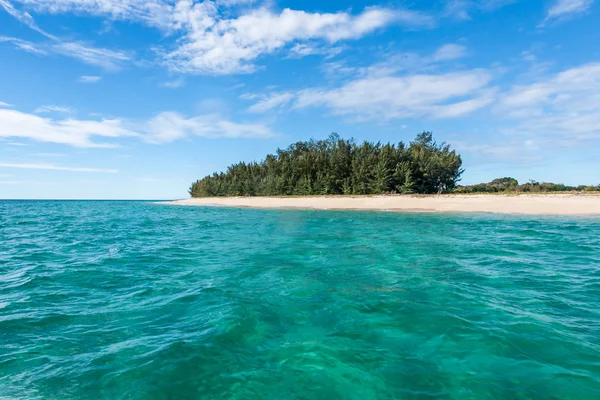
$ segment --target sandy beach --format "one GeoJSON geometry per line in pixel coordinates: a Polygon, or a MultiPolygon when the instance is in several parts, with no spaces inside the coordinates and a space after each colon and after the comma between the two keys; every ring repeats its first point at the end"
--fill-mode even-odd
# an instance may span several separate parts
{"type": "Polygon", "coordinates": [[[388,196],[317,196],[295,197],[234,197],[194,198],[174,201],[170,204],[197,206],[215,206],[284,209],[363,210],[378,210],[408,212],[477,212],[554,215],[600,215],[600,195],[592,194],[535,194],[487,195],[476,195],[388,196]]]}

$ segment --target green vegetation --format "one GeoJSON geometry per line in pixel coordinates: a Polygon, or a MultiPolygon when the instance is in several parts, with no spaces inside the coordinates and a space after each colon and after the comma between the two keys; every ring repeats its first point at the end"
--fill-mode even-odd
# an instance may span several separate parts
{"type": "Polygon", "coordinates": [[[575,191],[584,192],[600,192],[600,185],[596,186],[585,186],[587,185],[571,186],[561,184],[542,182],[542,183],[532,180],[523,184],[519,184],[517,180],[513,178],[506,177],[495,179],[488,183],[484,183],[466,186],[457,186],[454,191],[456,193],[504,193],[508,192],[521,193],[539,193],[562,192],[571,192],[575,191]]]}
{"type": "Polygon", "coordinates": [[[327,195],[402,194],[471,193],[539,193],[581,191],[590,192],[600,192],[600,186],[570,186],[532,181],[522,184],[513,178],[507,177],[495,179],[491,182],[465,186],[456,186],[463,172],[461,157],[445,143],[436,144],[431,132],[422,132],[407,147],[402,141],[396,145],[366,142],[357,145],[353,139],[343,140],[336,134],[332,134],[325,140],[301,142],[294,143],[286,149],[278,149],[276,155],[268,155],[263,162],[241,162],[228,167],[226,172],[215,173],[193,183],[188,191],[192,197],[233,196],[327,195]]]}
{"type": "Polygon", "coordinates": [[[407,146],[401,142],[396,145],[365,142],[357,145],[353,139],[343,140],[336,134],[331,134],[327,140],[298,142],[283,150],[278,148],[276,155],[268,155],[263,162],[241,163],[230,166],[225,173],[215,173],[193,183],[188,191],[194,197],[221,196],[255,196],[300,195],[412,193],[428,194],[449,192],[454,189],[463,171],[461,157],[445,143],[436,144],[430,132],[422,132],[407,146]]]}

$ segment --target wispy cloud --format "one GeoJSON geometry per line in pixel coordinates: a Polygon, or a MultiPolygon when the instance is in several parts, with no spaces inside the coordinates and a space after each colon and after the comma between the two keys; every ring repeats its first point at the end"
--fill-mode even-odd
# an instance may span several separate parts
{"type": "Polygon", "coordinates": [[[185,83],[185,80],[181,77],[174,80],[161,83],[161,85],[160,86],[173,89],[182,87],[185,83]]]}
{"type": "Polygon", "coordinates": [[[436,62],[456,60],[465,57],[468,53],[466,47],[461,45],[455,44],[446,44],[437,50],[432,57],[432,61],[436,62]]]}
{"type": "Polygon", "coordinates": [[[319,55],[324,56],[325,59],[329,59],[334,57],[340,54],[344,50],[345,46],[333,46],[333,47],[314,44],[296,43],[289,51],[288,58],[300,58],[313,55],[319,55]]]}
{"type": "Polygon", "coordinates": [[[39,28],[32,16],[28,13],[23,11],[18,10],[7,0],[0,0],[0,6],[9,14],[32,29],[36,31],[46,37],[54,40],[56,37],[50,34],[39,28]]]}
{"type": "Polygon", "coordinates": [[[55,44],[51,47],[55,53],[78,59],[86,64],[98,66],[105,69],[112,70],[118,69],[123,63],[131,60],[132,58],[130,54],[126,52],[118,50],[113,50],[102,48],[96,48],[88,44],[81,42],[60,42],[55,44]]]}
{"type": "Polygon", "coordinates": [[[64,113],[70,113],[74,111],[71,108],[62,106],[46,105],[48,106],[41,106],[37,108],[34,112],[39,114],[40,113],[47,113],[51,112],[64,113]]]}
{"type": "Polygon", "coordinates": [[[308,89],[300,91],[293,107],[302,108],[318,106],[328,108],[333,114],[346,116],[359,120],[387,120],[397,118],[419,117],[440,118],[452,118],[468,114],[488,105],[494,100],[493,91],[488,88],[493,76],[487,71],[478,69],[440,74],[425,74],[398,76],[373,76],[353,80],[339,87],[331,89],[308,89]]]}
{"type": "Polygon", "coordinates": [[[81,120],[71,118],[65,119],[55,119],[8,109],[0,109],[0,138],[25,138],[37,141],[56,143],[85,148],[106,148],[117,147],[115,140],[119,138],[135,138],[154,143],[165,143],[196,136],[207,138],[262,138],[271,137],[276,134],[265,125],[254,123],[241,123],[228,120],[215,113],[189,117],[173,112],[163,112],[145,121],[121,119],[81,120]]]}
{"type": "Polygon", "coordinates": [[[465,46],[452,43],[443,45],[435,50],[432,54],[423,55],[413,52],[406,52],[385,54],[385,61],[377,62],[366,65],[361,65],[358,63],[349,63],[342,61],[327,62],[323,66],[323,72],[330,78],[339,79],[340,77],[359,76],[388,76],[404,72],[421,73],[435,71],[442,65],[465,57],[469,54],[468,50],[465,46]]]}
{"type": "Polygon", "coordinates": [[[48,52],[40,47],[40,46],[31,42],[12,37],[0,36],[0,43],[7,42],[12,43],[14,47],[20,50],[33,54],[41,56],[42,55],[48,55],[48,52]]]}
{"type": "MultiPolygon", "coordinates": [[[[154,49],[159,63],[176,72],[183,73],[218,75],[248,73],[259,69],[256,60],[261,56],[282,51],[292,57],[315,55],[330,57],[341,51],[340,42],[358,39],[393,25],[401,26],[407,29],[430,28],[436,25],[436,19],[422,12],[399,8],[369,7],[356,15],[348,12],[316,13],[286,8],[280,11],[266,3],[255,5],[249,0],[223,0],[202,2],[157,0],[15,0],[26,9],[55,14],[72,12],[107,17],[113,20],[128,20],[159,28],[177,40],[154,49]],[[245,7],[232,12],[231,5],[244,3],[245,7]]],[[[130,54],[118,50],[98,49],[76,42],[62,42],[57,37],[43,33],[56,42],[51,51],[41,46],[30,43],[13,41],[14,45],[32,52],[49,52],[67,55],[91,64],[111,68],[130,59],[130,54]]],[[[38,27],[27,12],[18,10],[5,0],[1,0],[12,10],[12,14],[33,28],[38,27]]]]}
{"type": "Polygon", "coordinates": [[[488,12],[516,2],[519,0],[446,0],[444,11],[442,12],[442,16],[463,20],[468,20],[472,18],[472,14],[479,12],[488,12]]]}
{"type": "Polygon", "coordinates": [[[155,143],[164,143],[186,138],[191,136],[195,136],[207,138],[268,138],[276,135],[270,128],[262,124],[244,123],[238,123],[226,120],[215,114],[211,114],[188,118],[174,112],[164,112],[151,119],[146,125],[146,131],[145,140],[155,143]]]}
{"type": "Polygon", "coordinates": [[[253,72],[257,67],[254,62],[260,55],[273,53],[293,43],[318,40],[331,44],[346,40],[357,39],[389,25],[396,24],[412,27],[431,27],[434,22],[432,18],[419,12],[371,7],[364,10],[362,14],[352,15],[347,13],[323,14],[285,9],[278,14],[265,8],[257,9],[233,19],[219,19],[215,9],[205,3],[198,3],[186,9],[182,6],[181,13],[185,17],[181,22],[188,32],[177,49],[162,54],[166,66],[175,71],[190,73],[226,74],[253,72]]]}
{"type": "Polygon", "coordinates": [[[173,19],[176,9],[172,1],[164,0],[15,0],[15,3],[22,3],[27,6],[38,12],[46,12],[54,14],[74,12],[80,14],[86,14],[98,16],[106,16],[115,20],[128,20],[139,21],[148,25],[158,27],[164,30],[171,30],[177,28],[175,21],[173,19]]]}
{"type": "Polygon", "coordinates": [[[574,142],[578,142],[593,139],[600,139],[600,63],[589,63],[553,74],[537,77],[535,82],[525,85],[516,85],[500,96],[500,100],[497,108],[498,113],[518,121],[518,125],[512,130],[519,133],[557,139],[567,139],[574,142]]]}
{"type": "Polygon", "coordinates": [[[250,112],[260,113],[263,112],[270,111],[274,109],[279,108],[290,103],[294,99],[294,95],[289,92],[282,93],[273,93],[268,95],[262,96],[257,96],[261,99],[247,109],[250,112]]]}
{"type": "Polygon", "coordinates": [[[13,37],[0,36],[0,42],[11,42],[17,49],[41,56],[50,55],[60,55],[76,59],[90,65],[97,66],[109,70],[114,70],[118,69],[126,62],[131,61],[132,57],[129,53],[122,51],[92,47],[94,46],[81,42],[69,42],[55,41],[36,43],[13,37]]]}
{"type": "Polygon", "coordinates": [[[100,143],[92,141],[93,137],[113,138],[138,136],[138,134],[124,127],[122,121],[116,119],[92,120],[58,119],[46,118],[33,114],[24,113],[16,110],[0,109],[0,137],[27,138],[38,141],[65,144],[77,147],[112,147],[116,145],[109,143],[100,143]]]}
{"type": "Polygon", "coordinates": [[[448,44],[438,48],[432,55],[421,56],[417,54],[407,53],[390,56],[386,61],[365,66],[347,66],[335,62],[335,70],[330,73],[339,76],[342,72],[346,77],[339,86],[302,89],[295,92],[275,92],[267,94],[247,94],[240,97],[245,100],[252,100],[256,102],[247,110],[253,112],[263,112],[289,105],[294,109],[313,107],[325,108],[335,115],[341,115],[354,120],[383,120],[418,117],[435,118],[452,118],[469,114],[492,103],[494,99],[495,88],[488,87],[493,78],[492,73],[484,69],[475,69],[441,73],[436,71],[440,65],[466,56],[468,51],[463,45],[448,44]]]}
{"type": "Polygon", "coordinates": [[[102,78],[101,76],[80,76],[77,81],[81,83],[96,83],[103,79],[102,78]]]}
{"type": "Polygon", "coordinates": [[[83,167],[77,167],[59,166],[52,164],[46,164],[24,163],[4,163],[0,162],[0,168],[10,168],[25,169],[48,170],[64,171],[77,172],[88,172],[111,173],[116,173],[119,171],[115,169],[106,169],[83,167]]]}
{"type": "Polygon", "coordinates": [[[593,3],[593,0],[555,0],[551,7],[549,9],[547,15],[545,19],[540,26],[544,26],[547,22],[555,20],[559,20],[579,14],[585,13],[590,8],[593,3]]]}
{"type": "Polygon", "coordinates": [[[14,37],[0,36],[0,42],[10,42],[18,49],[38,55],[58,54],[77,59],[87,64],[101,67],[107,69],[117,69],[122,63],[131,59],[131,55],[123,51],[98,48],[86,43],[81,42],[65,41],[39,28],[32,16],[26,11],[17,10],[8,0],[0,0],[0,6],[6,10],[9,14],[29,27],[46,37],[46,42],[36,43],[24,40],[14,37]]]}
{"type": "Polygon", "coordinates": [[[7,108],[13,107],[12,106],[12,105],[8,103],[2,102],[0,100],[0,107],[7,108]]]}
{"type": "Polygon", "coordinates": [[[544,158],[540,152],[540,149],[536,142],[530,139],[524,140],[517,140],[513,139],[509,141],[505,137],[503,141],[498,143],[474,144],[469,144],[461,141],[453,142],[454,147],[461,153],[470,153],[477,157],[481,157],[487,160],[503,161],[507,161],[525,164],[539,161],[544,158]]]}
{"type": "Polygon", "coordinates": [[[10,181],[0,181],[0,185],[25,185],[32,186],[32,185],[39,186],[37,185],[49,186],[56,185],[56,182],[40,181],[35,181],[17,180],[14,180],[10,181]]]}

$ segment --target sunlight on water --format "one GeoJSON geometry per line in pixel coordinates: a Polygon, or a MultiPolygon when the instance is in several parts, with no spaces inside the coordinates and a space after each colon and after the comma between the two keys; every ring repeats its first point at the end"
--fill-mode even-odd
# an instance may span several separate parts
{"type": "Polygon", "coordinates": [[[328,399],[600,399],[600,219],[514,216],[263,210],[181,207],[139,202],[32,202],[0,201],[0,398],[29,399],[328,399]]]}

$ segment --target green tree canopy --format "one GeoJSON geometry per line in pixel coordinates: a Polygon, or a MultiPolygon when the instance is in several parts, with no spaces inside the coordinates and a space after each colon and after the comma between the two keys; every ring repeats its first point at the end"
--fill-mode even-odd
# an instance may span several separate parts
{"type": "Polygon", "coordinates": [[[225,171],[207,176],[193,183],[189,191],[193,197],[220,196],[259,196],[292,195],[414,193],[442,193],[453,191],[463,172],[461,157],[445,143],[436,143],[431,132],[422,132],[407,147],[402,141],[397,144],[364,142],[358,145],[353,139],[346,140],[333,133],[325,140],[297,142],[284,149],[278,149],[276,154],[267,155],[263,161],[247,163],[243,162],[232,165],[225,171]]]}

